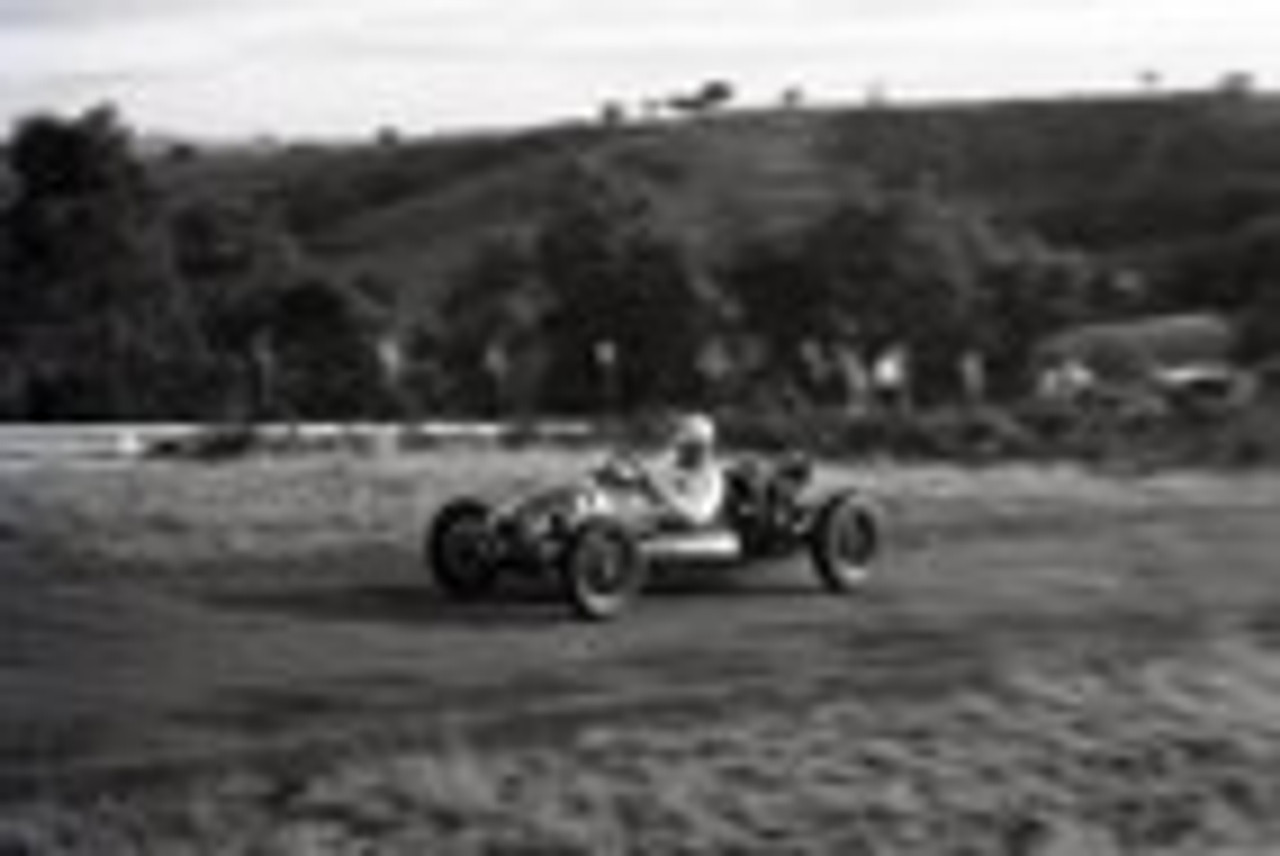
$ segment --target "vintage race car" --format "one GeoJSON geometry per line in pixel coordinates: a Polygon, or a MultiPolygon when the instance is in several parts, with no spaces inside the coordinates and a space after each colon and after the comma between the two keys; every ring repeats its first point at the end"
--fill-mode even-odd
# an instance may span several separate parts
{"type": "Polygon", "coordinates": [[[610,513],[600,496],[606,476],[599,471],[577,483],[544,489],[496,505],[474,498],[458,498],[442,506],[426,528],[423,554],[440,592],[458,599],[474,599],[489,593],[502,573],[544,574],[557,581],[574,611],[583,618],[600,620],[616,617],[643,588],[650,568],[657,563],[742,563],[806,552],[821,583],[830,591],[843,594],[865,583],[881,543],[881,518],[868,498],[855,488],[810,495],[812,464],[803,456],[791,455],[774,459],[744,458],[726,466],[727,489],[724,505],[713,524],[695,528],[635,522],[610,513]]]}

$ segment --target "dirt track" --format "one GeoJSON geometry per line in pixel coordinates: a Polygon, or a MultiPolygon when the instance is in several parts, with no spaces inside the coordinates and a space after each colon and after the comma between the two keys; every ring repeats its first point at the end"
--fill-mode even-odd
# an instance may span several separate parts
{"type": "Polygon", "coordinates": [[[821,594],[801,562],[732,575],[711,571],[662,580],[634,614],[606,627],[573,623],[547,587],[521,586],[495,603],[460,607],[434,597],[410,553],[391,549],[339,552],[249,573],[189,575],[178,584],[151,573],[112,582],[79,578],[73,566],[51,575],[41,559],[14,547],[4,559],[6,590],[0,607],[0,783],[7,798],[127,777],[154,783],[156,771],[230,766],[247,757],[295,763],[456,739],[526,741],[599,718],[679,717],[736,705],[792,705],[838,694],[936,696],[981,684],[1015,659],[1060,657],[1123,664],[1170,654],[1227,625],[1265,639],[1280,626],[1280,491],[1171,491],[1168,497],[1145,488],[1146,498],[1121,510],[1050,507],[927,532],[913,520],[899,520],[899,543],[872,589],[846,601],[821,594]]]}

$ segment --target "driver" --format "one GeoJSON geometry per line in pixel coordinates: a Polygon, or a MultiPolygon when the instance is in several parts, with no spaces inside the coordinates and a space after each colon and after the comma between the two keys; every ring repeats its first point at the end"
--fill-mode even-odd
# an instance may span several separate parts
{"type": "Polygon", "coordinates": [[[716,429],[713,421],[703,414],[687,414],[677,419],[670,430],[664,449],[653,459],[643,462],[633,460],[616,462],[605,469],[605,482],[639,495],[645,507],[639,514],[660,524],[694,528],[708,525],[716,518],[724,501],[726,489],[724,473],[716,453],[716,429]]]}

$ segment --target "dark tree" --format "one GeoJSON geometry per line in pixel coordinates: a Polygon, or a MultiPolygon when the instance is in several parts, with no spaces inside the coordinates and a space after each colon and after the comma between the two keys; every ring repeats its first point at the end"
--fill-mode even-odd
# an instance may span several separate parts
{"type": "Polygon", "coordinates": [[[209,408],[217,415],[253,418],[265,410],[269,367],[263,346],[270,315],[283,290],[304,276],[305,262],[294,242],[268,209],[248,201],[210,197],[190,200],[174,211],[170,219],[176,262],[198,315],[201,332],[210,349],[217,378],[209,408]]]}
{"type": "Polygon", "coordinates": [[[1092,320],[1097,315],[1090,303],[1090,295],[1102,274],[1097,265],[1084,257],[1055,250],[1032,238],[1012,239],[1004,253],[989,265],[983,278],[977,349],[985,359],[993,394],[999,398],[1015,398],[1026,393],[1033,379],[1034,359],[1038,347],[1051,336],[1071,326],[1092,320]]]}
{"type": "Polygon", "coordinates": [[[698,392],[697,355],[708,320],[708,303],[690,270],[684,247],[664,232],[642,188],[603,170],[580,166],[568,171],[537,236],[534,252],[535,269],[549,300],[543,326],[550,356],[543,397],[553,408],[576,411],[615,407],[632,408],[662,405],[694,397],[698,392]]]}
{"type": "Polygon", "coordinates": [[[270,414],[278,417],[331,419],[375,415],[387,406],[376,349],[376,314],[351,290],[321,277],[311,276],[277,292],[265,310],[257,338],[259,352],[269,364],[267,403],[270,414]]]}
{"type": "Polygon", "coordinates": [[[540,328],[547,310],[548,295],[537,277],[530,251],[522,242],[511,236],[496,236],[481,244],[460,274],[441,308],[437,354],[446,379],[444,398],[450,406],[468,412],[495,415],[536,408],[546,350],[540,328]]]}
{"type": "Polygon", "coordinates": [[[836,308],[826,280],[822,278],[804,251],[802,236],[759,236],[738,247],[722,276],[738,307],[738,318],[749,339],[758,343],[754,359],[746,363],[740,358],[736,371],[748,385],[756,389],[755,399],[780,403],[811,397],[813,390],[805,357],[806,343],[853,339],[855,333],[850,319],[836,308]]]}
{"type": "Polygon", "coordinates": [[[193,311],[176,273],[162,208],[131,150],[129,133],[110,108],[99,108],[69,120],[39,115],[18,125],[8,155],[17,190],[7,218],[9,248],[3,287],[5,339],[18,375],[17,416],[36,418],[177,416],[198,409],[199,379],[208,362],[193,311]]]}
{"type": "Polygon", "coordinates": [[[1004,232],[976,211],[945,201],[929,190],[894,193],[865,189],[851,191],[837,208],[795,233],[754,241],[738,249],[724,276],[739,305],[743,322],[764,348],[762,382],[812,398],[823,373],[812,355],[854,350],[868,363],[897,348],[909,352],[916,391],[925,402],[952,400],[963,392],[963,365],[975,355],[993,367],[1002,390],[1012,393],[1038,340],[1066,323],[1082,319],[1096,270],[1023,237],[1004,232]]]}
{"type": "Polygon", "coordinates": [[[741,304],[745,320],[763,340],[775,370],[804,388],[805,351],[853,342],[864,357],[871,361],[892,348],[908,348],[930,398],[953,394],[957,382],[953,372],[974,333],[981,244],[968,222],[930,197],[903,196],[864,191],[853,194],[825,217],[771,247],[747,249],[729,271],[730,288],[741,304]]]}

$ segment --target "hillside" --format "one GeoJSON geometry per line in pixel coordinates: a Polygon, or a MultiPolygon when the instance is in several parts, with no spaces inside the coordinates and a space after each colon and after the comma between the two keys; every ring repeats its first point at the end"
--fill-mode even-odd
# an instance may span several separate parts
{"type": "Polygon", "coordinates": [[[523,228],[536,221],[565,163],[583,157],[625,172],[649,188],[658,208],[692,247],[710,256],[736,236],[801,220],[831,204],[845,184],[868,174],[892,185],[928,184],[985,207],[1007,221],[1028,225],[1060,245],[1085,248],[1158,271],[1237,240],[1280,216],[1280,101],[1274,96],[1205,92],[1123,98],[787,111],[746,111],[617,127],[567,126],[506,135],[380,141],[342,146],[288,146],[244,152],[201,151],[159,160],[161,181],[179,197],[195,194],[268,196],[279,203],[306,246],[341,272],[372,272],[423,296],[439,292],[454,266],[486,235],[523,228]]]}

